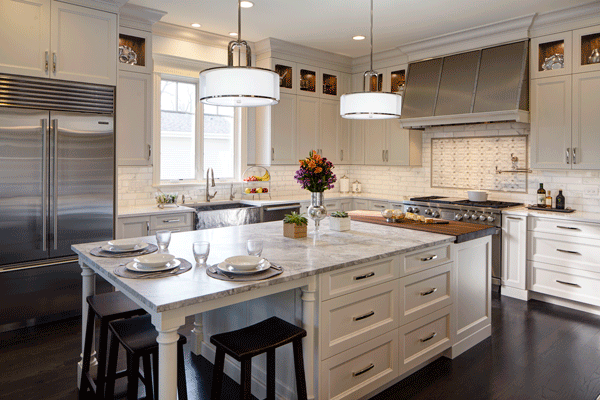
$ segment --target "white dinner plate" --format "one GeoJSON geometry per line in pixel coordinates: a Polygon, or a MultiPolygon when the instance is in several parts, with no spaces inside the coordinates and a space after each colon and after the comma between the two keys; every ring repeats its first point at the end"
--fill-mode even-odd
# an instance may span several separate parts
{"type": "Polygon", "coordinates": [[[223,261],[230,266],[239,271],[254,271],[264,260],[264,258],[257,256],[242,255],[240,256],[233,256],[226,259],[223,261]]]}
{"type": "Polygon", "coordinates": [[[141,242],[138,244],[132,249],[125,250],[116,248],[107,244],[108,245],[101,246],[101,250],[112,253],[124,253],[140,251],[148,247],[150,245],[149,244],[145,242],[141,242]]]}
{"type": "Polygon", "coordinates": [[[146,273],[151,272],[166,271],[177,267],[182,263],[178,259],[174,259],[174,260],[161,267],[155,268],[145,268],[140,264],[134,261],[129,262],[125,266],[128,270],[136,272],[142,272],[146,273]]]}
{"type": "Polygon", "coordinates": [[[263,261],[256,266],[256,268],[248,270],[239,270],[225,262],[221,262],[221,263],[217,265],[217,268],[222,271],[229,274],[247,275],[256,273],[264,271],[270,268],[271,265],[269,261],[263,258],[263,261]]]}

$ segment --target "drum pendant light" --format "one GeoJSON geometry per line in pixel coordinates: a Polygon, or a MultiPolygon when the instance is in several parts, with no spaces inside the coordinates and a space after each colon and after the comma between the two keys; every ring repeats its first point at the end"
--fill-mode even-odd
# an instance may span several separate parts
{"type": "Polygon", "coordinates": [[[238,0],[238,31],[237,40],[231,41],[228,46],[228,65],[226,66],[207,69],[200,72],[200,99],[202,103],[216,106],[247,107],[269,106],[277,104],[280,98],[279,75],[271,70],[251,66],[251,50],[246,41],[241,40],[241,0],[238,0]],[[246,50],[246,66],[233,66],[234,50],[238,47],[240,52],[242,45],[246,50]]]}
{"type": "Polygon", "coordinates": [[[373,76],[377,81],[378,74],[373,68],[373,0],[371,0],[371,41],[370,64],[370,70],[364,73],[363,81],[363,92],[345,94],[341,96],[340,105],[340,114],[343,118],[352,119],[386,119],[399,118],[401,114],[402,97],[398,94],[394,93],[387,93],[376,91],[372,91],[370,81],[373,76]]]}

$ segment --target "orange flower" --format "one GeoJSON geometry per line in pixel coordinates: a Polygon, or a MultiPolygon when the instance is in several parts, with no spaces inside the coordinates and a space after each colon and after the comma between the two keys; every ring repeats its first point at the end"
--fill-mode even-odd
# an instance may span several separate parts
{"type": "Polygon", "coordinates": [[[316,163],[315,162],[311,160],[308,164],[309,169],[310,168],[314,168],[316,167],[316,163]]]}
{"type": "Polygon", "coordinates": [[[320,173],[322,172],[322,168],[320,167],[318,167],[315,169],[315,173],[320,173]]]}
{"type": "Polygon", "coordinates": [[[315,153],[313,156],[313,158],[316,162],[317,161],[321,160],[321,156],[319,154],[315,153]]]}

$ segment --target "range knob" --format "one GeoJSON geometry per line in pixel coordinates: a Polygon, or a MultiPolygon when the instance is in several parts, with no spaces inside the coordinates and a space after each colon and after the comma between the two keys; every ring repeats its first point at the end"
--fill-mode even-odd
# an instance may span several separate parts
{"type": "Polygon", "coordinates": [[[495,221],[495,217],[493,215],[489,215],[487,218],[488,223],[489,222],[493,222],[495,221]]]}
{"type": "Polygon", "coordinates": [[[440,217],[440,213],[437,211],[433,211],[431,215],[432,215],[433,218],[438,218],[440,217]]]}
{"type": "Polygon", "coordinates": [[[432,210],[430,209],[426,209],[425,212],[426,215],[432,215],[432,210]]]}
{"type": "Polygon", "coordinates": [[[456,213],[454,219],[457,221],[459,221],[463,219],[463,215],[459,213],[456,213]]]}
{"type": "Polygon", "coordinates": [[[413,212],[413,208],[411,207],[407,207],[406,212],[412,213],[413,212]]]}
{"type": "Polygon", "coordinates": [[[485,222],[486,221],[488,217],[484,214],[482,214],[479,216],[479,220],[482,222],[485,222]]]}
{"type": "Polygon", "coordinates": [[[421,210],[417,207],[414,208],[414,213],[417,213],[417,215],[420,211],[421,210]]]}
{"type": "Polygon", "coordinates": [[[474,211],[472,215],[471,214],[471,219],[474,220],[475,220],[479,219],[479,215],[477,215],[474,211]]]}
{"type": "Polygon", "coordinates": [[[463,218],[466,220],[470,219],[471,217],[471,213],[467,211],[466,210],[463,214],[463,218]]]}

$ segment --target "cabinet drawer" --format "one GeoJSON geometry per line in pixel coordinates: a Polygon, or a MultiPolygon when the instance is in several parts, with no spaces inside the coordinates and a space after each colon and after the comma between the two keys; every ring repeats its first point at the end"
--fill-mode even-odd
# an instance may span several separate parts
{"type": "Polygon", "coordinates": [[[321,296],[322,300],[326,300],[335,297],[346,294],[394,279],[398,277],[398,257],[391,257],[355,266],[341,269],[321,274],[321,296]]]}
{"type": "Polygon", "coordinates": [[[452,262],[447,264],[404,277],[399,280],[400,318],[400,325],[413,321],[439,309],[443,308],[452,304],[451,281],[452,262]]]}
{"type": "Polygon", "coordinates": [[[374,210],[381,211],[389,208],[389,203],[384,201],[374,201],[372,200],[369,202],[370,206],[369,210],[374,210]]]}
{"type": "Polygon", "coordinates": [[[537,232],[529,232],[528,237],[528,259],[532,261],[542,262],[567,267],[581,269],[594,272],[600,272],[600,240],[584,238],[579,238],[553,234],[537,232]]]}
{"type": "Polygon", "coordinates": [[[399,328],[400,374],[401,374],[437,355],[451,346],[451,305],[399,328]]]}
{"type": "Polygon", "coordinates": [[[446,244],[441,246],[426,249],[402,255],[400,276],[402,276],[414,273],[440,265],[447,263],[452,260],[451,249],[451,244],[446,244]]]}
{"type": "Polygon", "coordinates": [[[189,212],[190,213],[177,213],[158,215],[151,215],[150,220],[151,230],[157,230],[166,229],[178,227],[192,227],[192,221],[193,213],[189,212]]]}
{"type": "Polygon", "coordinates": [[[361,345],[323,361],[321,365],[319,398],[334,400],[358,399],[398,377],[398,334],[396,329],[361,345]]]}
{"type": "Polygon", "coordinates": [[[600,307],[600,274],[591,272],[542,263],[530,261],[528,263],[529,280],[529,285],[528,289],[538,292],[594,305],[600,307]]]}
{"type": "Polygon", "coordinates": [[[331,200],[327,201],[327,199],[324,204],[327,210],[328,214],[332,213],[333,212],[340,211],[341,209],[341,202],[338,200],[331,200]]]}
{"type": "Polygon", "coordinates": [[[577,222],[566,220],[548,218],[538,217],[530,218],[529,230],[536,232],[543,232],[557,234],[567,236],[585,237],[592,238],[600,238],[600,224],[587,223],[583,222],[577,222]]]}
{"type": "Polygon", "coordinates": [[[392,281],[329,300],[322,303],[321,322],[322,359],[325,359],[362,343],[398,327],[398,289],[396,281],[392,281]]]}

